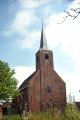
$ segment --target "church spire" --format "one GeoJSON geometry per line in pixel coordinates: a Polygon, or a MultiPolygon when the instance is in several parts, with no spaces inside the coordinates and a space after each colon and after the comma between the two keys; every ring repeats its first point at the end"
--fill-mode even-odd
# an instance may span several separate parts
{"type": "Polygon", "coordinates": [[[42,22],[42,28],[41,35],[40,46],[40,50],[48,50],[46,39],[45,34],[43,28],[43,20],[42,22]]]}

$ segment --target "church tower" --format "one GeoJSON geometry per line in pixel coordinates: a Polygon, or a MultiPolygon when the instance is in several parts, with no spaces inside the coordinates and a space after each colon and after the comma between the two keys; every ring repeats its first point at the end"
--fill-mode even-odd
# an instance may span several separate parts
{"type": "Polygon", "coordinates": [[[48,48],[45,35],[43,28],[43,23],[42,25],[41,37],[40,42],[40,46],[39,50],[36,54],[36,70],[46,67],[44,68],[47,68],[49,67],[53,69],[54,65],[53,64],[53,52],[49,50],[48,49],[48,48]]]}
{"type": "Polygon", "coordinates": [[[65,84],[64,82],[56,72],[54,69],[53,56],[53,52],[50,50],[48,48],[46,39],[43,27],[43,23],[42,25],[41,37],[40,42],[40,47],[37,53],[36,54],[36,71],[38,71],[39,69],[40,73],[40,86],[41,102],[41,111],[44,110],[48,109],[48,107],[50,107],[54,105],[54,106],[58,107],[65,106],[66,102],[66,89],[65,84]]]}
{"type": "Polygon", "coordinates": [[[23,94],[22,93],[23,97],[22,95],[23,101],[23,109],[25,108],[25,104],[24,103],[28,104],[27,105],[27,111],[38,112],[42,111],[46,111],[48,108],[52,107],[56,107],[62,109],[66,106],[66,85],[65,83],[55,70],[54,68],[53,57],[53,52],[50,50],[48,48],[45,35],[43,27],[43,23],[42,25],[41,36],[40,43],[40,47],[37,53],[36,54],[36,71],[31,74],[21,85],[19,88],[20,90],[23,94]]]}

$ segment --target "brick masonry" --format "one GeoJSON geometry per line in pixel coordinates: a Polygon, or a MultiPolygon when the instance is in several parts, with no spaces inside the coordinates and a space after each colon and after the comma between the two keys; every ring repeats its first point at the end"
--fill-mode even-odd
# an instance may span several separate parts
{"type": "Polygon", "coordinates": [[[53,59],[53,55],[52,51],[48,50],[39,50],[36,54],[36,70],[33,75],[30,75],[32,76],[28,78],[25,80],[29,82],[24,82],[26,83],[23,88],[23,84],[22,84],[20,89],[21,89],[23,100],[23,109],[25,109],[25,102],[26,104],[26,110],[29,111],[36,112],[45,111],[50,107],[55,107],[55,106],[59,108],[64,108],[66,105],[66,85],[65,83],[57,73],[54,69],[53,59]]]}

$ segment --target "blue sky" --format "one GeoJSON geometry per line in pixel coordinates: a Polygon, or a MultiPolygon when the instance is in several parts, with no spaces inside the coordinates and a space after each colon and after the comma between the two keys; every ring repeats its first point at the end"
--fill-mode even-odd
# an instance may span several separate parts
{"type": "Polygon", "coordinates": [[[80,85],[79,87],[80,82],[80,78],[79,73],[80,69],[80,65],[79,60],[80,62],[80,58],[79,49],[80,51],[79,44],[80,37],[79,35],[80,21],[80,17],[74,20],[73,19],[69,17],[64,23],[60,24],[57,24],[62,21],[63,21],[63,17],[65,16],[64,10],[69,10],[70,8],[79,6],[78,2],[80,1],[78,0],[69,1],[65,0],[0,0],[0,59],[3,61],[8,62],[11,68],[16,70],[14,71],[16,72],[15,77],[19,80],[19,84],[21,84],[23,80],[27,78],[35,69],[35,54],[38,50],[40,45],[40,41],[42,18],[44,22],[44,28],[47,41],[48,45],[48,48],[53,51],[53,53],[54,65],[55,69],[64,80],[66,82],[67,90],[67,97],[70,93],[74,95],[76,100],[80,100],[80,92],[79,94],[80,85]]]}

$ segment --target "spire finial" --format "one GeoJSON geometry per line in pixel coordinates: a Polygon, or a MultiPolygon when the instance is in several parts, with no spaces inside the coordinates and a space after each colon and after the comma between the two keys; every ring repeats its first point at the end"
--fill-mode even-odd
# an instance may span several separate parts
{"type": "Polygon", "coordinates": [[[42,28],[41,35],[40,46],[40,50],[48,50],[46,39],[43,27],[43,18],[42,21],[42,28]]]}

